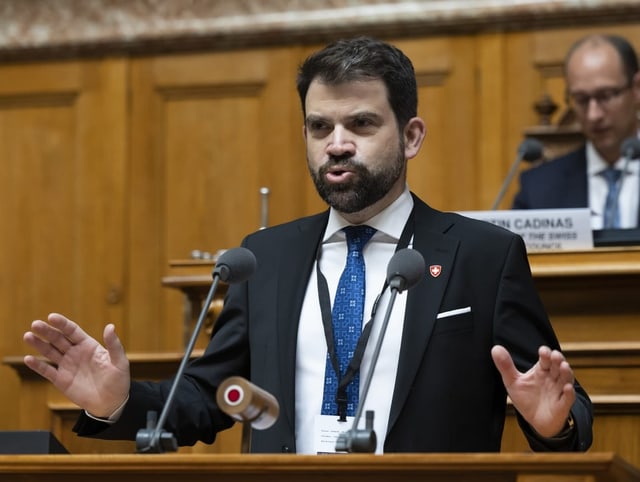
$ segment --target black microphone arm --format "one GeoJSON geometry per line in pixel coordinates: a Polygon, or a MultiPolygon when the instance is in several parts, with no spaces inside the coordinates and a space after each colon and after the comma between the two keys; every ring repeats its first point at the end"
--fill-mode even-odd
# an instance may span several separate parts
{"type": "Polygon", "coordinates": [[[371,358],[371,364],[364,383],[358,406],[351,429],[340,434],[337,439],[335,447],[336,451],[356,453],[374,453],[377,445],[377,438],[373,426],[374,413],[367,411],[365,429],[357,429],[370,387],[375,367],[379,358],[383,341],[397,294],[416,285],[424,276],[426,269],[424,258],[419,252],[413,249],[406,248],[397,251],[390,259],[387,270],[387,279],[390,289],[390,297],[380,330],[378,339],[371,358]]]}
{"type": "Polygon", "coordinates": [[[138,453],[161,453],[169,451],[175,452],[178,448],[175,436],[163,428],[174,398],[178,386],[195,345],[198,336],[206,318],[209,307],[217,290],[219,280],[230,284],[245,281],[252,275],[256,268],[256,260],[254,254],[246,248],[238,247],[223,252],[218,259],[212,273],[213,281],[207,296],[203,304],[199,317],[176,374],[159,418],[156,423],[156,411],[150,411],[147,415],[147,426],[136,433],[136,448],[138,453]]]}
{"type": "Polygon", "coordinates": [[[543,147],[541,142],[532,138],[527,138],[522,141],[517,150],[516,158],[509,171],[509,172],[502,185],[498,195],[491,208],[491,210],[496,210],[504,197],[506,191],[517,171],[517,169],[522,161],[532,162],[541,158],[543,154],[543,147]]]}
{"type": "MultiPolygon", "coordinates": [[[[623,183],[627,175],[628,167],[630,161],[640,159],[640,140],[636,137],[629,137],[624,140],[621,145],[620,154],[623,159],[623,165],[620,177],[618,179],[616,185],[614,206],[616,206],[616,211],[619,211],[619,206],[618,201],[623,183]]],[[[604,229],[610,229],[605,227],[604,227],[604,229]]]]}
{"type": "Polygon", "coordinates": [[[636,137],[629,137],[624,140],[621,146],[621,155],[627,160],[635,160],[640,158],[640,140],[636,137]]]}

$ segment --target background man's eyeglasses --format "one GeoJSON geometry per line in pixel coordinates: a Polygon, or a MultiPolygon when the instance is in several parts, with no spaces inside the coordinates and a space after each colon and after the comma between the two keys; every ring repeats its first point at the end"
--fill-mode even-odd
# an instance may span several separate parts
{"type": "Polygon", "coordinates": [[[595,100],[596,104],[601,108],[605,109],[610,106],[611,103],[622,95],[624,91],[629,90],[632,85],[628,84],[620,87],[612,87],[600,89],[590,94],[578,92],[574,93],[567,93],[567,104],[577,110],[587,111],[592,99],[595,100]]]}

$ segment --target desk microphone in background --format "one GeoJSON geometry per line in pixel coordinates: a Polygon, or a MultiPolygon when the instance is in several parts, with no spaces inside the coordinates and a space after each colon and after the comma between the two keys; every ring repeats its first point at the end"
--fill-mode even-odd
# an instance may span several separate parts
{"type": "Polygon", "coordinates": [[[628,165],[630,161],[640,159],[640,140],[636,137],[630,137],[625,139],[621,145],[621,157],[623,158],[624,162],[621,175],[618,181],[619,184],[616,191],[616,206],[621,188],[621,184],[628,173],[628,165]]]}
{"type": "Polygon", "coordinates": [[[224,251],[219,257],[213,270],[213,281],[208,294],[202,306],[201,312],[174,379],[160,416],[156,423],[156,411],[150,411],[147,415],[147,427],[138,431],[136,437],[136,450],[141,453],[160,453],[168,451],[177,451],[177,443],[173,434],[163,429],[167,416],[175,395],[177,387],[182,378],[185,369],[190,357],[212,301],[220,280],[229,284],[242,282],[248,279],[254,272],[256,268],[256,260],[254,254],[246,248],[240,247],[224,251]]]}
{"type": "Polygon", "coordinates": [[[363,385],[359,403],[351,429],[339,435],[335,447],[336,451],[368,453],[374,453],[377,445],[377,438],[373,428],[373,421],[374,415],[372,411],[368,411],[366,415],[366,424],[364,429],[357,428],[362,415],[363,408],[370,388],[373,375],[379,356],[395,300],[397,294],[414,286],[422,279],[426,271],[426,265],[423,257],[417,250],[405,248],[397,251],[390,260],[387,269],[387,282],[389,286],[391,295],[372,356],[368,373],[363,385]]]}
{"type": "Polygon", "coordinates": [[[525,138],[520,144],[518,148],[516,157],[505,180],[502,185],[498,195],[491,208],[491,210],[496,210],[503,198],[521,162],[524,160],[528,162],[532,162],[541,158],[543,154],[543,146],[541,142],[532,138],[525,138]]]}
{"type": "Polygon", "coordinates": [[[640,159],[640,140],[636,137],[629,137],[622,142],[621,149],[621,154],[625,161],[625,168],[627,163],[631,160],[635,160],[640,159]]]}
{"type": "Polygon", "coordinates": [[[620,192],[624,181],[628,174],[628,166],[630,161],[640,159],[640,140],[636,137],[629,137],[624,140],[621,145],[620,153],[623,160],[623,165],[620,176],[617,180],[615,187],[615,191],[614,195],[615,199],[614,204],[616,213],[619,212],[619,205],[618,201],[620,196],[620,192]]]}

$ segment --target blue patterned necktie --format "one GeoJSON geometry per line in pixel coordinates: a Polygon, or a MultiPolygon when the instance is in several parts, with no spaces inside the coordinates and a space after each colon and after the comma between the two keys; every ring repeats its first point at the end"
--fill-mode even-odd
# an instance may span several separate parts
{"type": "Polygon", "coordinates": [[[608,167],[600,173],[604,177],[607,182],[608,187],[608,191],[604,207],[603,222],[603,226],[605,229],[618,228],[620,227],[620,222],[618,200],[618,192],[620,188],[619,180],[623,171],[612,167],[608,167]]]}
{"type": "MultiPolygon", "coordinates": [[[[377,230],[365,225],[351,226],[344,228],[346,235],[348,250],[346,264],[339,281],[332,310],[334,344],[340,367],[340,377],[336,374],[328,354],[325,372],[325,383],[322,407],[322,414],[333,415],[338,415],[338,405],[336,401],[337,390],[340,378],[344,374],[351,359],[362,330],[365,293],[365,264],[362,252],[364,247],[377,230]]],[[[358,405],[359,391],[359,377],[357,372],[347,387],[347,416],[353,416],[358,405]]]]}

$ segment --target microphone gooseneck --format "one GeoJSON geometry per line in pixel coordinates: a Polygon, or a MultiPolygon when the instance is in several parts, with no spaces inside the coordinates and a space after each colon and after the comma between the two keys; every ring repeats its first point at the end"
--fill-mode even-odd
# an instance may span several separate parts
{"type": "Polygon", "coordinates": [[[516,158],[511,167],[507,176],[502,185],[498,195],[491,208],[491,210],[496,210],[504,197],[506,191],[517,171],[517,169],[523,159],[528,162],[536,161],[541,158],[543,154],[543,146],[541,142],[536,139],[530,138],[525,138],[518,147],[516,158]]]}
{"type": "MultiPolygon", "coordinates": [[[[621,143],[620,154],[623,160],[623,166],[620,175],[615,184],[615,188],[613,204],[615,206],[614,210],[616,216],[619,216],[619,198],[623,183],[628,173],[628,168],[629,162],[640,158],[640,140],[636,137],[628,137],[621,143]]],[[[609,229],[606,225],[603,229],[609,229]]]]}
{"type": "Polygon", "coordinates": [[[254,254],[249,250],[243,247],[238,247],[223,252],[218,259],[212,273],[213,281],[207,296],[204,302],[197,322],[173,381],[159,418],[155,420],[156,413],[152,411],[147,414],[147,426],[136,433],[136,450],[141,453],[160,453],[168,451],[177,451],[177,443],[173,434],[163,429],[164,424],[176,393],[177,387],[181,379],[207,315],[208,310],[216,291],[220,280],[230,283],[242,282],[249,278],[256,269],[256,260],[254,254]]]}
{"type": "Polygon", "coordinates": [[[624,140],[621,146],[621,155],[627,160],[634,160],[640,158],[640,140],[636,137],[629,137],[624,140]]]}
{"type": "Polygon", "coordinates": [[[374,415],[372,411],[368,411],[366,415],[366,426],[361,431],[358,426],[370,387],[374,371],[381,352],[382,345],[397,294],[416,285],[424,276],[427,267],[423,257],[417,250],[406,248],[397,251],[390,259],[387,270],[387,279],[390,289],[390,297],[380,330],[378,338],[372,354],[371,363],[363,387],[358,406],[351,429],[339,435],[335,447],[336,451],[371,453],[375,452],[377,441],[376,435],[373,429],[373,421],[374,415]]]}

